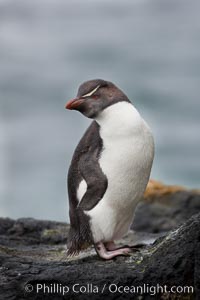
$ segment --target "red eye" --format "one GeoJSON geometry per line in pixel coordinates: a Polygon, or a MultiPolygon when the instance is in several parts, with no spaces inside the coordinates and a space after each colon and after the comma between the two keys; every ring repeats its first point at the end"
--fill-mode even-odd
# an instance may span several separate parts
{"type": "Polygon", "coordinates": [[[97,95],[93,95],[92,97],[93,99],[97,99],[99,97],[97,95]]]}

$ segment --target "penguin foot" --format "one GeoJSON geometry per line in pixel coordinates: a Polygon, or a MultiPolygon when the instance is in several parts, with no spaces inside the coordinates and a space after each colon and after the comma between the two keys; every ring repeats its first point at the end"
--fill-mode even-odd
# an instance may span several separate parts
{"type": "Polygon", "coordinates": [[[107,250],[105,246],[102,242],[100,242],[95,244],[95,249],[97,253],[99,256],[100,257],[106,260],[108,260],[120,255],[129,255],[129,254],[131,251],[132,250],[128,247],[124,247],[113,250],[107,250]]]}
{"type": "Polygon", "coordinates": [[[117,250],[119,247],[117,247],[117,245],[113,242],[115,241],[111,241],[104,243],[105,248],[109,251],[117,250]]]}
{"type": "Polygon", "coordinates": [[[115,244],[114,241],[112,241],[104,243],[105,247],[108,251],[119,250],[119,249],[123,249],[132,248],[130,246],[126,245],[124,245],[120,247],[115,244]]]}
{"type": "Polygon", "coordinates": [[[120,247],[116,245],[113,241],[109,241],[109,242],[104,243],[106,249],[109,251],[117,250],[122,249],[127,249],[127,248],[131,251],[139,251],[139,248],[143,246],[144,245],[140,245],[140,244],[134,246],[124,245],[120,247]]]}

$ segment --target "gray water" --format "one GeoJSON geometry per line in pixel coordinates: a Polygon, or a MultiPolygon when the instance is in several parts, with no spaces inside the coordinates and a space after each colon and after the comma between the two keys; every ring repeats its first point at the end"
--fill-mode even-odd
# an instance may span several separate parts
{"type": "Polygon", "coordinates": [[[200,140],[199,136],[200,128],[199,112],[200,108],[200,24],[199,17],[200,1],[170,0],[125,0],[121,1],[101,0],[70,1],[60,0],[0,0],[0,178],[0,216],[19,217],[34,217],[45,219],[66,220],[68,215],[66,181],[67,171],[73,151],[76,145],[90,121],[77,112],[64,110],[64,106],[67,100],[75,96],[79,84],[88,79],[101,78],[112,81],[123,89],[150,125],[154,133],[156,145],[156,155],[151,176],[168,184],[177,184],[198,188],[200,181],[200,140]]]}

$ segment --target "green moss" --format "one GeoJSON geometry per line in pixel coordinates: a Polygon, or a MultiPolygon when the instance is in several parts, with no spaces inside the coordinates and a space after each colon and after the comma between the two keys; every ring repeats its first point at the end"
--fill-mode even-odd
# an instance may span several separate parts
{"type": "Polygon", "coordinates": [[[49,237],[54,236],[59,234],[60,236],[61,233],[59,229],[46,229],[42,232],[42,236],[45,237],[49,237]]]}
{"type": "Polygon", "coordinates": [[[16,252],[15,250],[7,247],[1,246],[0,247],[0,252],[3,253],[12,254],[16,252]]]}

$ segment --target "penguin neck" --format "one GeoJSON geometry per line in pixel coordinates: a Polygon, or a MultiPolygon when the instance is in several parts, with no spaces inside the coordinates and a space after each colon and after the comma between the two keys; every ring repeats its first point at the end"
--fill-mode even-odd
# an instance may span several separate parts
{"type": "Polygon", "coordinates": [[[123,135],[129,135],[130,133],[134,133],[140,131],[143,123],[143,120],[140,115],[136,108],[130,103],[125,101],[121,101],[106,108],[100,113],[98,115],[95,119],[97,123],[98,123],[102,132],[103,130],[106,135],[118,135],[116,136],[123,135]]]}

